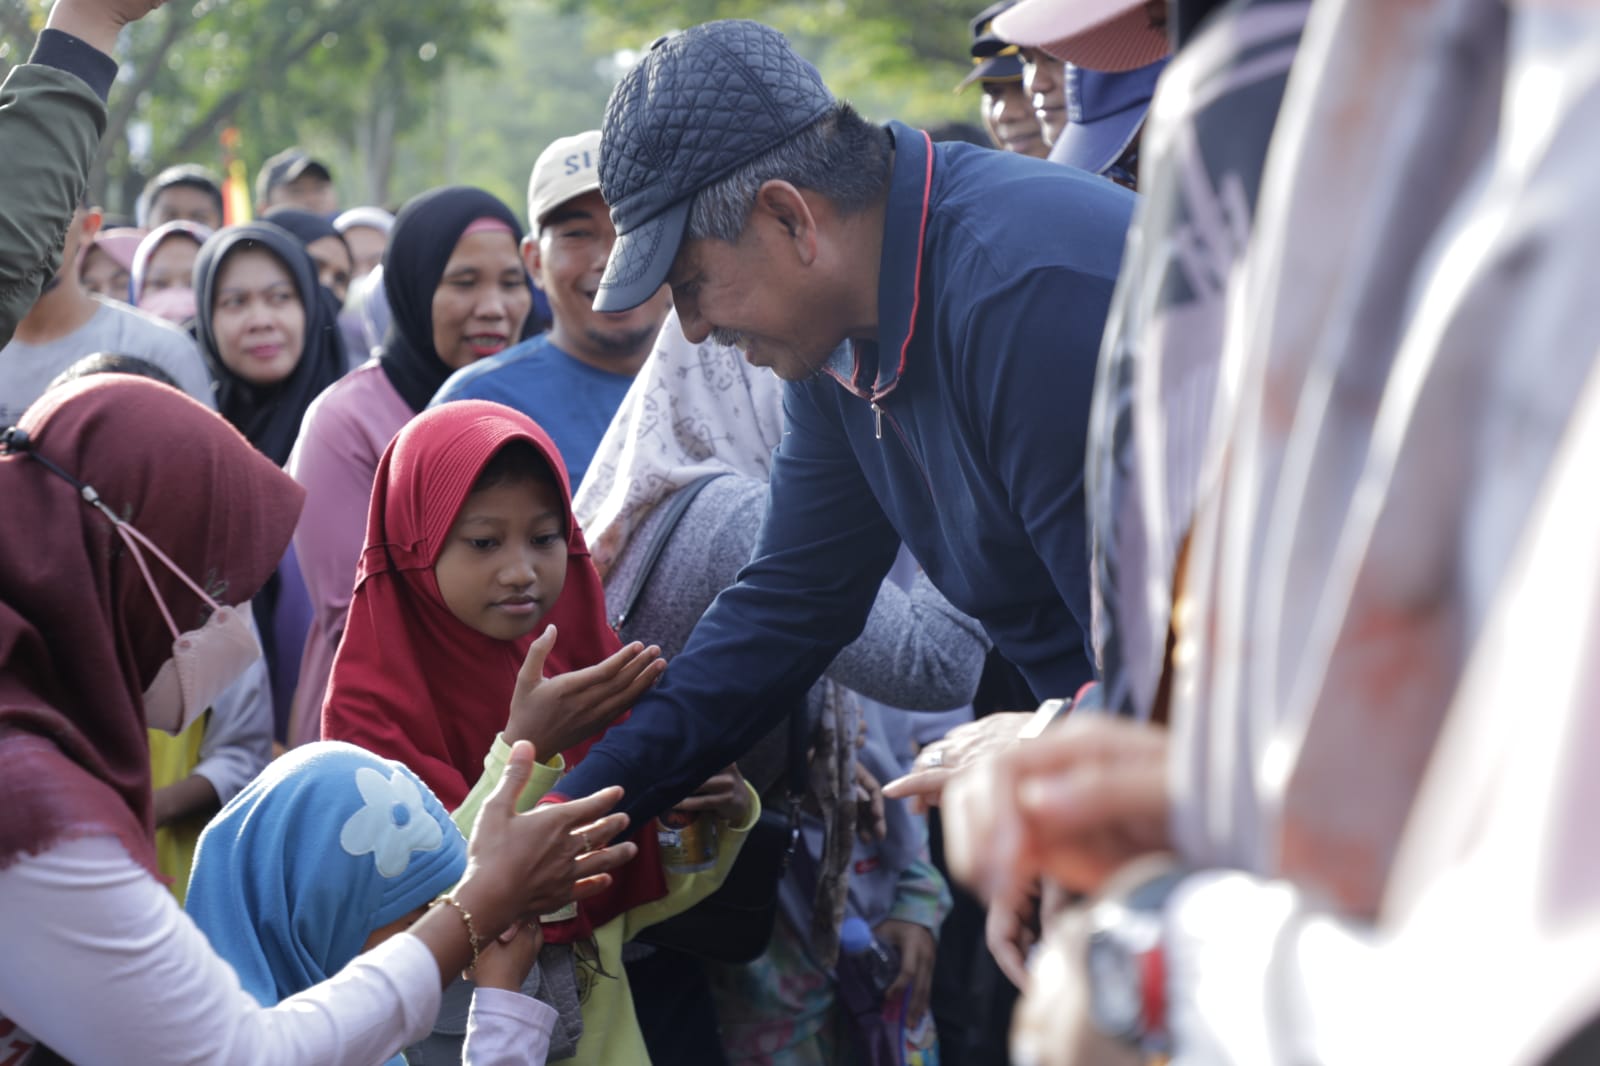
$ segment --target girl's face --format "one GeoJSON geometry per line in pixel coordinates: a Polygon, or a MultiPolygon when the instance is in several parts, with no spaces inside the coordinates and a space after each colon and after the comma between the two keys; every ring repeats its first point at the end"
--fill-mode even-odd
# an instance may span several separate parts
{"type": "Polygon", "coordinates": [[[524,478],[491,485],[471,493],[459,512],[434,569],[442,597],[456,618],[476,631],[498,640],[515,640],[532,632],[557,600],[564,585],[568,560],[562,493],[548,481],[524,478]]]}
{"type": "Polygon", "coordinates": [[[79,278],[85,289],[100,296],[126,302],[130,276],[129,271],[107,253],[96,247],[90,246],[84,256],[79,278]]]}
{"type": "Polygon", "coordinates": [[[463,236],[453,251],[432,300],[434,347],[442,361],[453,370],[503,350],[516,342],[533,301],[516,242],[508,231],[480,231],[463,236]]]}
{"type": "Polygon", "coordinates": [[[212,314],[212,328],[221,362],[228,370],[252,385],[272,385],[287,379],[303,356],[306,315],[290,272],[274,254],[259,248],[246,249],[230,254],[219,272],[212,314]]]}
{"type": "Polygon", "coordinates": [[[149,296],[172,288],[191,289],[193,284],[193,268],[200,246],[187,236],[175,235],[162,241],[149,258],[141,296],[149,296]]]}

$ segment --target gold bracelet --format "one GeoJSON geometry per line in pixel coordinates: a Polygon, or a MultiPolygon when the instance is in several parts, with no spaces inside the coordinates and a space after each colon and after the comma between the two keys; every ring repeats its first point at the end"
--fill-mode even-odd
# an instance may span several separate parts
{"type": "Polygon", "coordinates": [[[452,906],[460,915],[465,925],[468,934],[472,957],[473,968],[477,965],[484,942],[478,935],[471,915],[461,902],[452,894],[447,894],[437,898],[434,903],[443,903],[452,906]]]}

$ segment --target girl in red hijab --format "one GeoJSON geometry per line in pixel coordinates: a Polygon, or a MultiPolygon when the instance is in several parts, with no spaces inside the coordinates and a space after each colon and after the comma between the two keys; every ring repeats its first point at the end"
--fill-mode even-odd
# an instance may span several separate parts
{"type": "MultiPolygon", "coordinates": [[[[530,739],[543,760],[518,802],[532,806],[665,668],[657,647],[623,646],[606,620],[602,586],[572,512],[565,465],[551,439],[528,417],[496,403],[463,400],[429,410],[408,423],[387,448],[377,470],[357,584],[323,708],[323,738],[348,741],[412,768],[467,827],[503,772],[511,742],[530,739]]],[[[760,810],[754,793],[733,769],[710,780],[684,807],[718,814],[715,848],[699,869],[666,870],[653,822],[638,832],[639,856],[616,873],[611,889],[545,921],[546,940],[556,944],[594,937],[598,965],[579,974],[584,1033],[574,1063],[647,1064],[621,959],[621,944],[644,926],[686,909],[719,886],[760,810]]]]}

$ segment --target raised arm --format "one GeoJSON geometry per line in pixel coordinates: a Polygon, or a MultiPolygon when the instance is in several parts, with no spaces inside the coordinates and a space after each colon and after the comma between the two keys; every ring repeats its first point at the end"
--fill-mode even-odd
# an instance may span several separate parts
{"type": "Polygon", "coordinates": [[[106,121],[105,100],[118,68],[107,53],[116,38],[65,1],[56,7],[28,62],[14,68],[0,88],[0,188],[6,191],[0,199],[0,347],[9,342],[16,325],[36,301],[45,283],[58,272],[65,231],[87,187],[88,176],[106,121]]]}

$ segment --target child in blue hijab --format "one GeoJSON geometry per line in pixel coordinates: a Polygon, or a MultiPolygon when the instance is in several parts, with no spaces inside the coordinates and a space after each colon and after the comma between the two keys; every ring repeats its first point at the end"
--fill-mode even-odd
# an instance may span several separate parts
{"type": "MultiPolygon", "coordinates": [[[[361,952],[402,931],[463,877],[467,863],[467,842],[428,787],[406,767],[342,742],[318,742],[288,751],[223,808],[201,836],[189,884],[186,910],[238,975],[245,990],[268,1006],[333,976],[361,952]]],[[[478,960],[464,1059],[545,1063],[556,1011],[519,992],[542,943],[537,922],[511,940],[490,945],[478,960]]]]}

